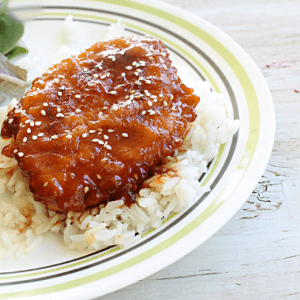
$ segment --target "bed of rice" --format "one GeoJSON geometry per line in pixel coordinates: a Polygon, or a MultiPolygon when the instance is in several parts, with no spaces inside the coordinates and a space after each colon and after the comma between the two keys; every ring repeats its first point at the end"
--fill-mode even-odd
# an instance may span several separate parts
{"type": "MultiPolygon", "coordinates": [[[[81,251],[86,250],[99,250],[115,244],[122,248],[126,248],[137,242],[141,238],[140,234],[151,228],[158,228],[167,217],[174,212],[180,212],[189,207],[205,193],[209,190],[208,186],[201,187],[198,180],[203,173],[207,171],[207,164],[217,155],[220,145],[227,142],[237,130],[239,125],[238,121],[229,120],[226,115],[225,101],[222,95],[212,92],[210,86],[207,82],[200,82],[195,85],[181,69],[183,82],[188,86],[193,87],[202,100],[196,108],[198,115],[196,121],[190,125],[190,130],[182,146],[173,157],[168,157],[164,166],[165,172],[160,175],[153,176],[146,181],[149,187],[140,190],[135,202],[129,209],[122,200],[118,200],[89,209],[82,213],[77,212],[59,213],[52,211],[47,211],[43,205],[35,201],[26,181],[23,177],[15,159],[8,158],[0,155],[0,218],[0,257],[5,258],[11,256],[18,258],[37,249],[43,240],[43,235],[47,232],[60,235],[62,240],[68,248],[81,251]]],[[[0,108],[0,122],[2,123],[7,113],[17,102],[13,101],[9,106],[0,108]]],[[[66,33],[73,26],[72,19],[68,18],[65,22],[63,29],[66,33]]],[[[10,142],[0,139],[0,150],[10,142]]],[[[113,30],[110,29],[109,34],[111,39],[113,30]]],[[[119,35],[121,28],[115,28],[119,35]]]]}

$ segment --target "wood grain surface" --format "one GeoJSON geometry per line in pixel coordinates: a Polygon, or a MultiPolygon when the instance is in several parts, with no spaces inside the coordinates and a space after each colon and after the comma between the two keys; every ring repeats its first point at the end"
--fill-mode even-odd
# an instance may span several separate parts
{"type": "Polygon", "coordinates": [[[300,299],[300,148],[300,1],[240,0],[163,0],[190,12],[215,25],[225,32],[244,48],[261,70],[271,91],[276,113],[276,135],[272,155],[266,170],[252,194],[236,215],[218,232],[206,242],[185,257],[161,271],[128,287],[99,298],[99,300],[128,299],[158,299],[162,300],[181,299],[300,299]]]}

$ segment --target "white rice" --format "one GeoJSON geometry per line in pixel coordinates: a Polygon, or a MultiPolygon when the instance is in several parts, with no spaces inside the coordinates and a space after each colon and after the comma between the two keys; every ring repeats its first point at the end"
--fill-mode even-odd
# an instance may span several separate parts
{"type": "MultiPolygon", "coordinates": [[[[191,124],[191,128],[181,148],[175,152],[174,157],[168,157],[163,167],[166,171],[161,175],[154,176],[146,181],[149,187],[140,190],[135,203],[129,208],[120,200],[109,202],[106,206],[102,205],[87,210],[83,213],[77,212],[59,213],[49,211],[47,216],[45,206],[35,201],[26,181],[23,177],[15,159],[8,158],[0,154],[0,191],[2,195],[0,201],[0,257],[5,258],[11,256],[18,258],[37,249],[42,242],[45,232],[52,232],[61,236],[63,242],[71,249],[80,251],[87,250],[100,250],[112,245],[116,245],[122,248],[126,248],[134,244],[141,238],[140,234],[151,228],[158,228],[173,212],[180,212],[188,208],[204,194],[209,188],[208,186],[200,187],[198,180],[201,175],[207,171],[207,164],[217,155],[220,145],[227,142],[238,129],[239,122],[231,120],[226,117],[225,101],[222,95],[212,92],[210,86],[207,82],[199,82],[192,87],[202,99],[196,109],[198,114],[196,121],[191,124]]],[[[72,32],[72,25],[77,26],[69,16],[63,26],[62,33],[67,43],[73,41],[72,32]]],[[[121,36],[123,25],[119,24],[108,30],[107,38],[115,37],[115,30],[121,36]]],[[[10,106],[0,109],[0,123],[2,123],[7,113],[16,104],[14,100],[10,106]]],[[[30,62],[33,58],[23,58],[18,64],[28,69],[33,66],[30,62]]],[[[10,142],[0,139],[0,150],[10,142]]],[[[191,87],[188,77],[182,75],[182,81],[191,87]]],[[[69,55],[70,51],[65,47],[60,53],[69,55]]],[[[53,60],[61,59],[56,56],[53,60]]]]}

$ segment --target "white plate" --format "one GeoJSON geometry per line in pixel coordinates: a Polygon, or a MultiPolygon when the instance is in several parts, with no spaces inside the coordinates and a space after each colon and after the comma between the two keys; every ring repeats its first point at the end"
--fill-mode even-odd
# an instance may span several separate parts
{"type": "Polygon", "coordinates": [[[241,120],[240,130],[229,143],[221,147],[218,155],[211,164],[208,174],[202,179],[201,184],[210,184],[211,192],[207,193],[188,210],[169,219],[158,229],[147,233],[138,244],[126,250],[112,249],[82,256],[64,249],[59,240],[49,237],[40,250],[29,256],[18,261],[0,261],[0,299],[14,298],[47,299],[90,299],[114,291],[137,281],[169,265],[198,246],[211,236],[232,217],[245,201],[257,183],[265,168],[269,158],[274,140],[275,122],[274,111],[271,96],[262,74],[243,49],[225,34],[212,25],[199,18],[184,11],[157,1],[143,1],[93,0],[79,1],[56,0],[49,2],[35,1],[31,2],[17,1],[11,2],[19,14],[34,19],[26,22],[24,40],[30,51],[51,55],[58,44],[57,33],[67,15],[72,14],[74,19],[80,22],[82,30],[86,33],[85,38],[86,47],[98,40],[111,24],[121,20],[125,26],[128,33],[147,34],[160,38],[168,48],[175,62],[189,67],[191,76],[196,80],[208,80],[215,91],[223,93],[228,99],[228,117],[241,120]]]}

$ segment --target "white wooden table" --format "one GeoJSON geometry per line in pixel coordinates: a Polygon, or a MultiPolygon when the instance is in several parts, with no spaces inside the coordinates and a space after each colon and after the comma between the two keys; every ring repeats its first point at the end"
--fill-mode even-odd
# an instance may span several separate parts
{"type": "Polygon", "coordinates": [[[248,52],[265,76],[273,97],[276,115],[276,135],[272,156],[265,172],[253,193],[236,215],[217,233],[194,251],[167,268],[147,278],[128,287],[98,299],[104,300],[155,299],[165,300],[178,299],[230,299],[234,300],[255,299],[300,299],[300,151],[300,1],[270,0],[162,0],[191,12],[215,25],[228,34],[248,52]]]}

